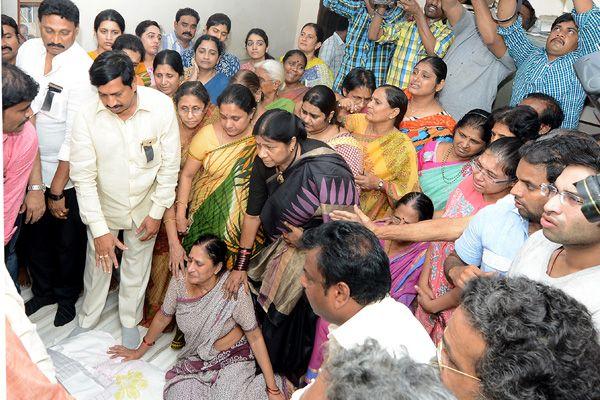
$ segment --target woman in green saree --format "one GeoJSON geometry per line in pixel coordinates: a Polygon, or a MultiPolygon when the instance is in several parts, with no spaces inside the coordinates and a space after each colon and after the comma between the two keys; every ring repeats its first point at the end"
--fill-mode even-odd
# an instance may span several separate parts
{"type": "MultiPolygon", "coordinates": [[[[233,263],[231,252],[239,247],[239,237],[241,224],[248,199],[248,187],[253,161],[256,153],[251,121],[256,110],[256,100],[249,89],[239,84],[234,84],[227,87],[217,101],[220,118],[215,124],[207,125],[194,136],[188,150],[188,156],[182,170],[177,193],[176,208],[176,223],[178,232],[185,235],[182,241],[183,247],[187,253],[199,236],[210,233],[221,237],[227,245],[230,253],[227,259],[227,266],[231,267],[233,263]]],[[[259,237],[258,244],[262,242],[259,237]]]]}

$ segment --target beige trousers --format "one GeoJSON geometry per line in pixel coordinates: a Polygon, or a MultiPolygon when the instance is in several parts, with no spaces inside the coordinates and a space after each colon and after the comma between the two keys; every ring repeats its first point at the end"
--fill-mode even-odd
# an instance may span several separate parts
{"type": "MultiPolygon", "coordinates": [[[[124,244],[128,249],[123,251],[122,259],[119,265],[120,282],[118,306],[120,319],[122,326],[129,328],[135,327],[142,319],[145,290],[149,280],[153,249],[156,237],[144,242],[140,241],[136,235],[135,228],[128,230],[124,230],[124,244]]],[[[88,238],[84,279],[84,295],[82,307],[78,316],[79,325],[83,328],[93,328],[98,322],[106,302],[111,279],[111,273],[105,273],[102,268],[96,266],[96,258],[93,237],[88,227],[87,232],[88,238]]],[[[109,230],[117,238],[118,230],[109,230]]]]}

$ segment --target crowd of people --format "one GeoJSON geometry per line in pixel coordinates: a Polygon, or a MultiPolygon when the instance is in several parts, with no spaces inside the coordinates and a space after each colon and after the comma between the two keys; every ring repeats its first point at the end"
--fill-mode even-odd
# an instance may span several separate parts
{"type": "Polygon", "coordinates": [[[8,390],[27,398],[67,398],[31,325],[24,316],[56,303],[55,327],[74,322],[70,338],[97,328],[110,290],[117,288],[122,343],[107,350],[111,357],[128,361],[142,358],[162,333],[171,333],[178,361],[167,366],[164,399],[367,399],[600,399],[600,296],[600,191],[587,181],[600,174],[600,145],[592,136],[576,130],[586,97],[572,64],[600,46],[600,9],[590,0],[574,0],[574,10],[555,19],[544,48],[533,45],[525,34],[537,18],[528,1],[499,0],[493,14],[485,0],[428,0],[421,7],[417,1],[323,0],[323,4],[343,21],[327,39],[323,27],[309,21],[297,34],[297,47],[281,55],[270,55],[268,34],[258,26],[246,33],[244,62],[226,49],[233,22],[225,13],[211,14],[202,25],[200,12],[188,7],[176,11],[172,30],[148,18],[132,29],[116,9],[103,10],[93,21],[97,47],[86,52],[77,41],[80,11],[70,0],[42,0],[38,12],[41,38],[27,39],[13,18],[2,14],[2,67],[5,279],[13,305],[7,319],[8,390]],[[510,106],[493,108],[499,84],[515,73],[510,106]],[[34,296],[24,304],[17,292],[28,283],[34,296]]]}

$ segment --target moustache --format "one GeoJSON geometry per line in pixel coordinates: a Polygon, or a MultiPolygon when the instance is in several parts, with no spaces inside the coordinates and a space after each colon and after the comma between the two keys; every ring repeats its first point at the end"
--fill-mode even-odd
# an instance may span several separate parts
{"type": "Polygon", "coordinates": [[[63,49],[65,48],[62,44],[54,43],[49,43],[48,42],[47,47],[52,47],[63,48],[63,49]]]}
{"type": "Polygon", "coordinates": [[[117,110],[123,107],[123,105],[117,104],[117,105],[110,107],[107,106],[108,109],[111,110],[117,110]]]}
{"type": "Polygon", "coordinates": [[[8,50],[13,51],[12,47],[8,46],[2,46],[1,50],[7,49],[8,50]]]}
{"type": "Polygon", "coordinates": [[[191,32],[185,32],[181,35],[192,36],[191,32]]]}

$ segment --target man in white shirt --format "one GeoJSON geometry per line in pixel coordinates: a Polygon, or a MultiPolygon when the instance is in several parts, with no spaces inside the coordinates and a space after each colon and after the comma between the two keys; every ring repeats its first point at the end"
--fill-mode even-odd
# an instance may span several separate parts
{"type": "MultiPolygon", "coordinates": [[[[389,294],[391,283],[388,258],[374,234],[362,225],[351,222],[330,222],[305,232],[302,239],[302,245],[307,252],[302,284],[313,311],[322,318],[331,323],[329,337],[331,351],[338,346],[347,349],[363,343],[368,338],[374,339],[393,356],[401,357],[407,354],[418,363],[428,363],[435,355],[435,347],[424,328],[407,307],[391,298],[389,294]]],[[[323,398],[328,385],[328,377],[322,372],[311,385],[304,390],[296,392],[292,398],[312,399],[323,398]]]]}
{"type": "Polygon", "coordinates": [[[594,320],[597,329],[600,329],[600,296],[597,291],[600,286],[600,224],[589,222],[582,213],[583,198],[578,194],[575,183],[600,172],[600,146],[595,145],[593,156],[581,152],[578,162],[566,167],[553,185],[543,186],[543,192],[550,198],[545,206],[541,220],[542,230],[532,235],[524,245],[509,271],[509,276],[525,276],[533,280],[561,289],[587,307],[594,320]]]}
{"type": "Polygon", "coordinates": [[[78,318],[79,326],[72,334],[95,327],[100,317],[107,297],[113,265],[120,270],[119,310],[124,346],[135,349],[139,343],[139,333],[136,326],[141,319],[145,289],[149,278],[153,247],[164,211],[173,204],[180,162],[180,136],[176,117],[171,99],[156,90],[136,85],[133,64],[127,54],[117,51],[102,53],[95,61],[90,70],[91,83],[98,88],[98,98],[83,106],[74,123],[71,148],[71,177],[76,189],[82,218],[87,227],[88,244],[84,280],[85,291],[82,307],[78,318]],[[115,246],[123,250],[121,265],[117,261],[115,246]],[[119,231],[123,231],[123,244],[117,238],[119,231]]]}
{"type": "Polygon", "coordinates": [[[75,41],[79,28],[79,10],[70,0],[44,0],[38,9],[41,38],[28,40],[19,49],[16,65],[36,80],[41,88],[31,107],[36,114],[36,128],[38,133],[43,183],[41,189],[46,191],[48,208],[42,218],[36,223],[24,226],[19,246],[26,249],[26,263],[32,277],[32,289],[34,297],[26,303],[26,315],[31,315],[44,305],[59,303],[54,323],[56,327],[63,325],[75,318],[75,303],[81,291],[85,256],[85,228],[80,218],[75,192],[69,179],[69,148],[72,126],[75,114],[84,102],[91,98],[95,92],[89,81],[88,70],[92,61],[83,48],[75,41]]]}

